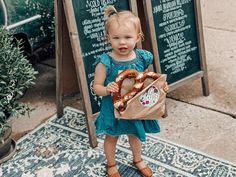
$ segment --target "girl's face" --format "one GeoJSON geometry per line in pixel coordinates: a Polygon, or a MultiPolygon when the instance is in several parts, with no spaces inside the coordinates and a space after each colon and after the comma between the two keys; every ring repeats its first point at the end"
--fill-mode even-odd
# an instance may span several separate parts
{"type": "Polygon", "coordinates": [[[133,54],[133,50],[140,39],[139,34],[138,36],[137,31],[135,28],[132,24],[120,25],[116,23],[112,23],[108,31],[108,41],[111,45],[113,49],[112,53],[113,57],[117,58],[118,59],[130,59],[130,58],[133,54]]]}

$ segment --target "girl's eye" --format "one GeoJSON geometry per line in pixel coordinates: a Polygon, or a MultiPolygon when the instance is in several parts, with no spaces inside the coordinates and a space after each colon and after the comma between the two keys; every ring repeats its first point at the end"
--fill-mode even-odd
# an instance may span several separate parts
{"type": "Polygon", "coordinates": [[[124,37],[127,39],[131,39],[133,37],[129,36],[124,37]]]}
{"type": "Polygon", "coordinates": [[[113,37],[113,39],[119,39],[119,37],[113,37]]]}

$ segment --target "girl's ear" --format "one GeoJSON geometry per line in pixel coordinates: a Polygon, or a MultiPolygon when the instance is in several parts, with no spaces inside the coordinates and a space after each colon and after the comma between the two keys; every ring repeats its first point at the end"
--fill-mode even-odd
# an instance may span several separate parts
{"type": "Polygon", "coordinates": [[[140,33],[137,35],[137,38],[136,43],[138,43],[141,39],[142,41],[142,37],[140,33]]]}

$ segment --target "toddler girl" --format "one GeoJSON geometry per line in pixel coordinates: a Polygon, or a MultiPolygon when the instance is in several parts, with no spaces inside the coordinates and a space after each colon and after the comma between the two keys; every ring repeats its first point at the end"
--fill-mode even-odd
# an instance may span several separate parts
{"type": "MultiPolygon", "coordinates": [[[[95,76],[93,88],[96,94],[102,96],[102,103],[100,113],[95,123],[96,127],[96,132],[98,135],[105,134],[104,149],[107,162],[107,172],[109,177],[120,177],[116,164],[115,155],[117,141],[119,136],[125,134],[127,135],[133,156],[133,163],[143,176],[148,177],[152,177],[152,171],[148,165],[141,159],[141,141],[145,141],[146,139],[145,133],[157,133],[161,131],[157,120],[124,120],[115,118],[114,113],[114,108],[112,100],[111,93],[118,92],[118,86],[114,81],[119,72],[131,68],[135,69],[140,72],[144,72],[153,61],[153,55],[147,51],[139,49],[135,49],[137,43],[143,38],[143,34],[139,18],[129,11],[125,11],[117,12],[113,6],[108,6],[105,11],[105,15],[107,18],[105,25],[107,38],[112,47],[111,53],[103,54],[98,58],[98,63],[95,70],[95,76]]],[[[164,90],[167,91],[168,87],[167,85],[164,90]]]]}

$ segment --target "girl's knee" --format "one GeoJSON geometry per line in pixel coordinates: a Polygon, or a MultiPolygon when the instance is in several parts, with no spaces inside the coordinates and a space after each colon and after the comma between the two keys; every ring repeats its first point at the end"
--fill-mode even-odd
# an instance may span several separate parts
{"type": "Polygon", "coordinates": [[[106,141],[116,143],[118,139],[118,136],[114,136],[106,135],[105,139],[106,141]]]}
{"type": "Polygon", "coordinates": [[[129,142],[132,141],[140,141],[136,136],[132,135],[128,135],[129,142]]]}

